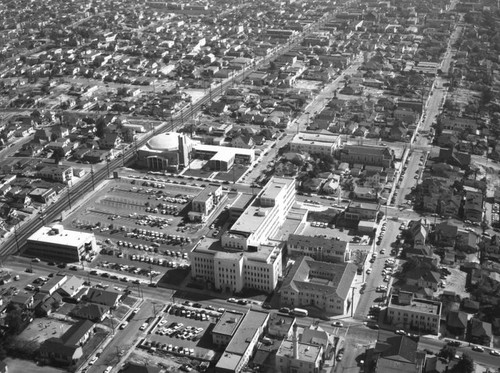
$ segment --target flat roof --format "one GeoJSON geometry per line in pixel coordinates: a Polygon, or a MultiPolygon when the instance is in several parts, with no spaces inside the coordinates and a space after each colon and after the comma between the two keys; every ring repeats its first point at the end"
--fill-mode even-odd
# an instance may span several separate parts
{"type": "Polygon", "coordinates": [[[195,151],[210,152],[215,154],[221,152],[230,152],[235,155],[243,155],[250,156],[254,157],[255,153],[254,149],[249,149],[233,147],[229,147],[213,145],[198,144],[193,146],[195,151]]]}
{"type": "Polygon", "coordinates": [[[231,340],[226,348],[225,352],[237,354],[242,355],[246,352],[249,347],[251,341],[256,333],[264,326],[269,316],[268,312],[264,312],[253,310],[249,310],[245,316],[238,329],[237,332],[231,340]]]}
{"type": "MultiPolygon", "coordinates": [[[[322,349],[320,346],[298,342],[298,360],[305,362],[309,362],[311,363],[316,361],[321,353],[322,349]]],[[[293,357],[293,340],[283,340],[277,352],[277,356],[286,356],[293,357]]]]}
{"type": "Polygon", "coordinates": [[[248,205],[255,197],[254,195],[246,193],[239,193],[237,197],[233,202],[230,208],[235,209],[241,209],[241,210],[245,209],[248,205]]]}
{"type": "Polygon", "coordinates": [[[400,304],[395,301],[395,298],[399,298],[397,294],[393,294],[390,301],[389,308],[404,310],[410,310],[414,312],[428,313],[429,314],[439,315],[440,311],[441,303],[436,301],[415,298],[411,300],[410,304],[400,304]]]}
{"type": "Polygon", "coordinates": [[[247,207],[247,208],[233,225],[230,230],[230,232],[240,232],[245,233],[249,235],[255,232],[260,226],[264,221],[267,215],[271,213],[274,207],[261,207],[259,203],[254,202],[253,204],[247,207]]]}
{"type": "Polygon", "coordinates": [[[260,197],[268,199],[275,199],[288,188],[293,184],[295,187],[295,179],[291,178],[276,177],[272,177],[268,183],[264,188],[260,197]]]}
{"type": "Polygon", "coordinates": [[[227,352],[224,352],[220,359],[219,360],[216,365],[216,369],[218,370],[219,369],[225,371],[232,372],[236,371],[236,369],[242,357],[241,355],[227,352]]]}
{"type": "Polygon", "coordinates": [[[210,184],[202,190],[197,196],[193,198],[193,202],[203,202],[207,201],[209,197],[215,193],[220,189],[222,190],[221,186],[217,184],[210,184]]]}
{"type": "Polygon", "coordinates": [[[226,310],[222,315],[212,331],[212,333],[220,334],[225,335],[232,336],[240,324],[244,316],[244,314],[240,312],[230,311],[226,310]]]}
{"type": "Polygon", "coordinates": [[[94,234],[76,231],[68,230],[61,226],[56,226],[52,227],[44,226],[34,233],[28,238],[28,242],[41,242],[54,245],[65,246],[78,247],[88,242],[94,238],[94,234]]]}
{"type": "Polygon", "coordinates": [[[318,143],[318,145],[328,145],[333,146],[339,140],[339,135],[319,133],[299,133],[294,136],[291,143],[304,144],[313,144],[318,143]]]}
{"type": "Polygon", "coordinates": [[[233,250],[222,247],[220,240],[208,238],[204,238],[194,249],[193,251],[199,253],[205,253],[221,259],[235,259],[244,257],[248,260],[262,262],[272,262],[277,256],[280,249],[279,245],[263,244],[259,245],[258,250],[250,252],[249,251],[233,250]]]}

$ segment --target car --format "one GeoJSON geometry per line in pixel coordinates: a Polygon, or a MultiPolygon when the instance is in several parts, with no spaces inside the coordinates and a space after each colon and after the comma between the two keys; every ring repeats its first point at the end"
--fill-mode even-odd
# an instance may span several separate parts
{"type": "Polygon", "coordinates": [[[336,358],[336,360],[340,362],[341,361],[343,357],[343,353],[339,353],[336,358]]]}
{"type": "Polygon", "coordinates": [[[491,355],[496,356],[500,356],[500,351],[498,350],[491,350],[490,353],[491,355]]]}
{"type": "Polygon", "coordinates": [[[398,329],[400,330],[396,330],[395,333],[399,335],[405,335],[407,334],[404,330],[398,329]]]}
{"type": "Polygon", "coordinates": [[[283,313],[287,313],[287,314],[291,312],[291,310],[287,307],[283,307],[279,309],[279,312],[283,313]]]}
{"type": "Polygon", "coordinates": [[[385,249],[384,248],[380,250],[380,254],[385,254],[385,249]]]}
{"type": "Polygon", "coordinates": [[[120,326],[120,330],[121,328],[122,330],[125,329],[128,324],[128,321],[124,321],[120,326]]]}
{"type": "Polygon", "coordinates": [[[104,371],[104,373],[110,373],[113,368],[113,366],[108,366],[104,371]]]}
{"type": "Polygon", "coordinates": [[[458,341],[449,341],[448,340],[447,345],[455,347],[457,347],[461,346],[461,343],[458,341]]]}
{"type": "Polygon", "coordinates": [[[97,355],[96,357],[95,355],[88,363],[88,365],[93,365],[98,359],[97,355]]]}
{"type": "Polygon", "coordinates": [[[248,303],[248,301],[244,299],[239,299],[238,301],[237,299],[237,304],[242,305],[247,305],[248,303]]]}
{"type": "Polygon", "coordinates": [[[472,345],[472,350],[478,352],[484,352],[484,348],[480,346],[476,345],[474,345],[473,347],[472,345]]]}
{"type": "Polygon", "coordinates": [[[343,327],[343,323],[338,321],[336,321],[332,323],[332,326],[339,327],[343,327]]]}
{"type": "Polygon", "coordinates": [[[226,302],[233,303],[237,303],[238,301],[234,298],[230,298],[226,300],[228,301],[226,302]]]}
{"type": "Polygon", "coordinates": [[[371,267],[370,269],[369,267],[366,271],[367,274],[370,274],[372,271],[371,267]]]}
{"type": "Polygon", "coordinates": [[[268,303],[263,303],[262,306],[263,309],[270,309],[273,307],[268,303]]]}

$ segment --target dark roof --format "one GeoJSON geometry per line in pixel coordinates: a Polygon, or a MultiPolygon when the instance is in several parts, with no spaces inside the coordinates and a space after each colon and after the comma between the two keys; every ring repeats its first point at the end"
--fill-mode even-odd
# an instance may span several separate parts
{"type": "Polygon", "coordinates": [[[162,370],[160,368],[146,365],[142,365],[135,363],[129,362],[126,367],[119,371],[122,373],[158,373],[162,370]]]}
{"type": "Polygon", "coordinates": [[[447,321],[446,323],[448,327],[455,328],[465,329],[467,326],[467,315],[465,312],[459,311],[450,311],[447,316],[447,321]]]}
{"type": "Polygon", "coordinates": [[[490,323],[484,322],[478,319],[474,318],[473,317],[470,321],[470,335],[474,337],[480,337],[484,335],[491,337],[492,335],[492,327],[490,323]]]}
{"type": "Polygon", "coordinates": [[[103,304],[109,306],[114,306],[118,300],[121,296],[119,293],[95,288],[91,288],[87,295],[88,300],[93,303],[103,304]]]}
{"type": "Polygon", "coordinates": [[[424,270],[417,268],[414,269],[406,273],[405,277],[411,279],[416,279],[414,280],[422,279],[425,281],[429,282],[438,283],[440,282],[440,277],[439,273],[432,271],[428,270],[424,270]]]}
{"type": "Polygon", "coordinates": [[[395,360],[412,363],[416,363],[417,342],[410,338],[405,336],[396,336],[388,338],[385,342],[377,342],[375,347],[375,351],[380,353],[381,356],[387,359],[395,360]]]}
{"type": "Polygon", "coordinates": [[[60,338],[61,342],[65,345],[73,345],[77,344],[80,340],[88,331],[94,327],[94,323],[88,320],[82,320],[71,326],[60,338]]]}

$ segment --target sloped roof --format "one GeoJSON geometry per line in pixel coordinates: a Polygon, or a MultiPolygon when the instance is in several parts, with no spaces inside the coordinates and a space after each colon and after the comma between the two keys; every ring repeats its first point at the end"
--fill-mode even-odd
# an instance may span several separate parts
{"type": "Polygon", "coordinates": [[[376,352],[379,352],[382,357],[393,360],[403,362],[414,363],[416,362],[417,346],[417,342],[410,338],[406,336],[395,336],[389,338],[384,342],[377,342],[375,349],[376,352]]]}
{"type": "Polygon", "coordinates": [[[448,327],[455,328],[460,328],[465,329],[467,326],[467,315],[465,312],[459,311],[450,311],[447,316],[447,321],[446,323],[448,327]]]}

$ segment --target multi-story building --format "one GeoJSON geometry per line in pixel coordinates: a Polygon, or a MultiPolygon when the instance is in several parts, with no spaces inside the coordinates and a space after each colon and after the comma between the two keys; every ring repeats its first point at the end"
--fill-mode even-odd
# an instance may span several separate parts
{"type": "Polygon", "coordinates": [[[390,295],[387,311],[386,321],[390,324],[397,328],[401,328],[405,330],[410,329],[414,331],[432,333],[437,335],[439,331],[441,312],[441,302],[425,299],[415,298],[413,293],[401,291],[398,293],[394,293],[390,295]]]}
{"type": "Polygon", "coordinates": [[[341,162],[345,162],[351,165],[355,164],[370,165],[380,166],[386,168],[390,168],[392,165],[394,157],[394,152],[387,147],[383,146],[352,145],[345,145],[340,154],[340,158],[341,162]]]}
{"type": "Polygon", "coordinates": [[[351,304],[351,294],[352,290],[351,286],[356,274],[356,265],[349,263],[341,263],[335,264],[313,260],[312,258],[305,256],[296,261],[289,271],[283,282],[280,292],[280,302],[281,306],[299,307],[306,306],[313,306],[324,310],[329,314],[335,314],[339,315],[346,314],[350,308],[351,304]]]}
{"type": "Polygon", "coordinates": [[[222,186],[218,184],[209,184],[206,188],[201,191],[197,196],[193,198],[192,202],[192,206],[191,210],[188,215],[191,221],[200,221],[204,222],[209,215],[213,210],[219,203],[223,195],[222,190],[222,186]]]}
{"type": "Polygon", "coordinates": [[[295,201],[295,180],[291,178],[277,177],[273,177],[261,192],[253,203],[249,205],[227,233],[222,236],[221,241],[223,247],[246,250],[250,247],[256,247],[260,244],[267,241],[269,237],[271,237],[276,234],[285,221],[287,215],[295,201]]]}
{"type": "Polygon", "coordinates": [[[276,371],[282,373],[320,373],[323,360],[324,347],[320,345],[305,343],[299,341],[298,328],[296,324],[293,327],[293,334],[292,339],[283,339],[276,353],[275,362],[276,371]]]}
{"type": "Polygon", "coordinates": [[[212,331],[212,340],[215,345],[220,346],[227,346],[231,340],[234,336],[241,322],[245,316],[245,314],[240,312],[226,310],[221,316],[212,331]]]}
{"type": "Polygon", "coordinates": [[[37,175],[41,178],[48,179],[63,183],[66,183],[72,180],[73,174],[73,168],[69,166],[51,165],[47,165],[38,171],[37,175]]]}
{"type": "MultiPolygon", "coordinates": [[[[215,371],[219,373],[239,373],[248,362],[255,350],[258,340],[263,334],[269,318],[269,313],[260,311],[250,310],[243,317],[233,335],[216,365],[215,371]]],[[[215,329],[218,329],[216,324],[215,329]]]]}
{"type": "Polygon", "coordinates": [[[294,234],[290,234],[287,241],[287,252],[290,257],[307,256],[319,261],[343,263],[350,259],[349,242],[338,239],[316,236],[307,236],[294,234]]]}
{"type": "Polygon", "coordinates": [[[373,203],[352,201],[349,205],[345,212],[345,219],[350,220],[358,221],[362,220],[373,221],[377,219],[380,209],[380,205],[377,203],[373,203]]]}
{"type": "Polygon", "coordinates": [[[25,254],[29,256],[35,257],[49,261],[64,262],[78,262],[88,254],[97,250],[97,245],[94,233],[89,233],[67,230],[61,225],[50,227],[42,227],[28,238],[26,246],[25,254]]]}
{"type": "Polygon", "coordinates": [[[341,143],[340,136],[325,131],[320,133],[314,132],[303,132],[296,134],[290,143],[290,150],[293,152],[304,152],[312,154],[332,155],[336,149],[337,150],[341,143]]]}
{"type": "Polygon", "coordinates": [[[190,253],[191,266],[191,274],[193,278],[206,282],[215,288],[226,291],[239,292],[244,288],[252,288],[270,293],[275,289],[279,277],[282,273],[282,245],[277,246],[265,244],[259,246],[256,251],[249,252],[230,250],[222,248],[219,243],[213,240],[205,239],[190,253]]]}

